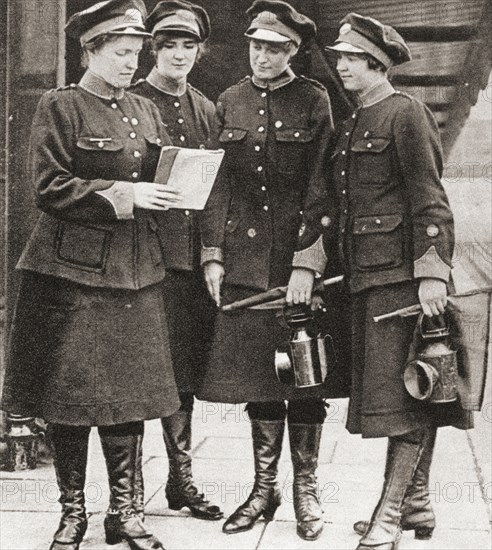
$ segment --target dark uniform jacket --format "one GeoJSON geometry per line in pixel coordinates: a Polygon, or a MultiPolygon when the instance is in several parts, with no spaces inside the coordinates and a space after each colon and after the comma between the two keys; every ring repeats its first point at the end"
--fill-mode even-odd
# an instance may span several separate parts
{"type": "Polygon", "coordinates": [[[437,125],[430,111],[419,101],[405,94],[394,91],[387,81],[372,92],[374,101],[371,105],[358,110],[341,126],[331,165],[333,179],[336,185],[339,202],[339,248],[352,293],[372,287],[427,277],[449,280],[454,241],[453,218],[445,192],[440,181],[442,173],[442,155],[437,125]]]}
{"type": "Polygon", "coordinates": [[[42,213],[18,264],[18,268],[64,278],[90,286],[136,289],[158,282],[164,278],[164,266],[157,226],[152,210],[133,208],[133,183],[153,180],[161,145],[171,144],[156,106],[150,101],[134,94],[120,92],[119,99],[111,98],[112,89],[103,81],[88,71],[79,84],[46,93],[40,100],[33,123],[30,151],[30,173],[36,189],[36,202],[42,213]]]}
{"type": "Polygon", "coordinates": [[[202,230],[203,262],[214,260],[223,261],[225,265],[225,283],[257,289],[263,289],[287,283],[293,266],[306,267],[322,273],[326,260],[321,237],[322,227],[331,224],[331,216],[327,212],[331,205],[327,199],[327,176],[326,161],[333,129],[329,97],[322,85],[303,77],[297,77],[289,70],[266,87],[257,86],[251,78],[247,77],[227,90],[220,96],[217,107],[220,131],[219,140],[226,153],[217,181],[205,210],[202,230]]]}
{"type": "MultiPolygon", "coordinates": [[[[155,103],[159,110],[168,134],[175,146],[194,148],[214,148],[215,105],[200,92],[188,83],[186,93],[178,97],[168,93],[163,89],[158,72],[154,68],[146,79],[136,83],[132,90],[136,93],[150,99],[155,103]]],[[[198,213],[193,211],[178,209],[171,209],[156,217],[164,249],[165,264],[167,268],[190,271],[199,268],[201,246],[199,232],[198,213]]]]}

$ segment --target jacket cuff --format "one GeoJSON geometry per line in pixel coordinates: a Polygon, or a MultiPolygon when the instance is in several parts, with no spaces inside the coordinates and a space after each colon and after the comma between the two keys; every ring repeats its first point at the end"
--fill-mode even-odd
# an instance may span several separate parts
{"type": "Polygon", "coordinates": [[[438,253],[435,246],[431,246],[421,257],[414,261],[414,278],[434,278],[443,280],[445,282],[449,282],[451,269],[441,258],[438,253]]]}
{"type": "Polygon", "coordinates": [[[124,181],[117,181],[109,188],[102,191],[96,191],[96,193],[110,202],[115,212],[116,218],[119,220],[124,220],[133,219],[133,206],[134,202],[133,183],[124,181]]]}
{"type": "Polygon", "coordinates": [[[324,249],[322,236],[320,236],[317,241],[308,248],[295,252],[294,255],[292,265],[295,268],[302,268],[309,269],[317,273],[323,273],[327,262],[327,257],[324,249]]]}
{"type": "Polygon", "coordinates": [[[203,246],[201,253],[201,264],[202,266],[206,264],[213,261],[223,263],[223,252],[221,248],[217,247],[207,247],[203,246]]]}

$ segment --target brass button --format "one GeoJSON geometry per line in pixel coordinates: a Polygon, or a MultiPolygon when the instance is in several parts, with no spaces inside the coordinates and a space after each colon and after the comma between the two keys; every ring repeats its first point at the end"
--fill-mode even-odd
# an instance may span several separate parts
{"type": "Polygon", "coordinates": [[[438,236],[440,231],[439,230],[438,226],[434,225],[435,224],[431,224],[427,227],[426,232],[429,237],[436,237],[438,236]]]}
{"type": "Polygon", "coordinates": [[[382,222],[381,219],[376,219],[375,221],[376,225],[381,225],[382,222]]]}
{"type": "Polygon", "coordinates": [[[346,155],[346,151],[344,149],[341,153],[342,155],[346,155]]]}
{"type": "Polygon", "coordinates": [[[156,138],[156,142],[157,144],[161,144],[162,140],[160,138],[156,138]]]}
{"type": "Polygon", "coordinates": [[[104,148],[104,142],[100,141],[99,143],[98,141],[98,147],[100,148],[104,148]]]}
{"type": "Polygon", "coordinates": [[[264,186],[262,186],[261,189],[263,192],[266,192],[266,187],[264,186]]]}
{"type": "Polygon", "coordinates": [[[300,132],[296,131],[294,134],[294,137],[298,138],[299,136],[300,138],[300,132]]]}
{"type": "Polygon", "coordinates": [[[349,136],[350,134],[350,132],[345,132],[345,136],[349,136]]]}
{"type": "Polygon", "coordinates": [[[266,97],[267,95],[267,93],[265,92],[263,92],[260,94],[262,98],[266,97]]]}
{"type": "Polygon", "coordinates": [[[131,132],[129,135],[130,138],[134,139],[136,138],[136,134],[135,132],[131,132]]]}
{"type": "Polygon", "coordinates": [[[269,209],[268,205],[264,205],[263,208],[264,211],[268,211],[269,209]]]}
{"type": "Polygon", "coordinates": [[[132,175],[133,178],[137,178],[138,176],[138,172],[133,172],[132,175]]]}
{"type": "Polygon", "coordinates": [[[116,103],[112,103],[111,106],[111,108],[116,109],[117,109],[118,105],[116,103]]]}
{"type": "Polygon", "coordinates": [[[181,142],[184,142],[186,138],[185,137],[184,135],[181,135],[179,138],[181,142]]]}
{"type": "Polygon", "coordinates": [[[258,166],[257,169],[258,172],[262,172],[263,171],[263,167],[262,166],[258,166]]]}
{"type": "Polygon", "coordinates": [[[127,118],[125,115],[122,119],[122,121],[126,123],[129,122],[128,116],[127,118]]]}
{"type": "Polygon", "coordinates": [[[175,103],[174,101],[174,105],[177,109],[178,108],[180,107],[180,103],[176,101],[175,103]]]}
{"type": "Polygon", "coordinates": [[[283,126],[283,122],[279,120],[275,122],[275,127],[277,128],[281,128],[283,126]]]}
{"type": "Polygon", "coordinates": [[[342,170],[341,175],[344,176],[345,176],[346,172],[345,170],[342,170]]]}
{"type": "Polygon", "coordinates": [[[189,210],[185,210],[185,215],[188,216],[190,215],[190,211],[189,210]]]}
{"type": "Polygon", "coordinates": [[[346,195],[346,191],[344,188],[342,191],[343,196],[344,195],[346,195]]]}
{"type": "Polygon", "coordinates": [[[138,125],[139,122],[137,118],[132,118],[131,120],[131,124],[135,126],[138,125]]]}
{"type": "Polygon", "coordinates": [[[247,233],[250,238],[254,238],[256,235],[257,234],[255,229],[254,228],[250,228],[247,233]]]}
{"type": "Polygon", "coordinates": [[[260,109],[259,112],[260,115],[264,115],[265,114],[265,110],[264,109],[260,109]]]}
{"type": "Polygon", "coordinates": [[[137,149],[133,154],[135,158],[140,158],[141,156],[141,154],[137,149]]]}
{"type": "Polygon", "coordinates": [[[184,123],[184,119],[183,118],[179,118],[177,122],[180,124],[183,124],[184,123]]]}
{"type": "Polygon", "coordinates": [[[321,220],[321,224],[323,227],[327,227],[331,224],[331,220],[330,217],[326,216],[323,216],[321,220]]]}
{"type": "Polygon", "coordinates": [[[233,138],[233,133],[231,132],[229,132],[228,135],[229,138],[233,138]]]}
{"type": "Polygon", "coordinates": [[[257,146],[254,147],[255,151],[259,152],[261,149],[261,147],[257,145],[257,146]]]}
{"type": "Polygon", "coordinates": [[[367,146],[368,149],[372,148],[372,143],[368,143],[367,146]]]}
{"type": "Polygon", "coordinates": [[[357,118],[356,117],[356,113],[353,113],[352,118],[353,119],[357,118]]]}
{"type": "Polygon", "coordinates": [[[258,129],[258,132],[263,133],[265,130],[266,129],[262,126],[261,125],[258,129]]]}

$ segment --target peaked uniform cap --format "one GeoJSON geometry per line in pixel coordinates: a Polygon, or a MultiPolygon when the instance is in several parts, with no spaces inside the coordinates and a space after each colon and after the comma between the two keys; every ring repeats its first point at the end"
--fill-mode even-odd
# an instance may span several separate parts
{"type": "Polygon", "coordinates": [[[206,40],[209,36],[211,31],[210,19],[205,9],[186,0],[164,0],[159,2],[146,20],[146,27],[148,31],[154,35],[159,31],[178,32],[188,34],[202,42],[206,40]]]}
{"type": "Polygon", "coordinates": [[[281,42],[294,41],[298,47],[303,42],[308,42],[316,36],[316,25],[310,18],[297,11],[289,3],[279,0],[256,0],[246,12],[250,16],[251,22],[249,27],[245,34],[249,38],[274,42],[281,42]]]}
{"type": "Polygon", "coordinates": [[[144,23],[147,12],[145,5],[142,0],[104,0],[86,9],[76,13],[71,16],[65,27],[66,35],[72,38],[79,39],[82,46],[94,38],[103,34],[113,34],[145,37],[150,35],[146,31],[144,23]]]}
{"type": "Polygon", "coordinates": [[[377,59],[388,68],[394,65],[398,65],[411,60],[411,54],[409,49],[403,38],[393,27],[384,24],[373,18],[360,15],[356,13],[350,13],[341,20],[339,34],[334,46],[327,47],[327,49],[344,52],[361,53],[363,52],[368,53],[377,59]]]}

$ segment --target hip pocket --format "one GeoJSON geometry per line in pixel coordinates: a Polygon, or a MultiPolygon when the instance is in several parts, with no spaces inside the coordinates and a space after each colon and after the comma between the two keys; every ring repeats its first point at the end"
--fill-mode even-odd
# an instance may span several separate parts
{"type": "Polygon", "coordinates": [[[63,263],[70,264],[84,270],[99,272],[104,270],[109,250],[109,246],[111,238],[111,231],[103,229],[71,223],[65,223],[63,222],[59,224],[57,234],[56,251],[57,259],[63,263]]]}
{"type": "Polygon", "coordinates": [[[356,268],[364,270],[378,268],[390,268],[400,266],[403,262],[403,218],[402,214],[362,217],[354,219],[353,230],[354,249],[356,268]]]}

